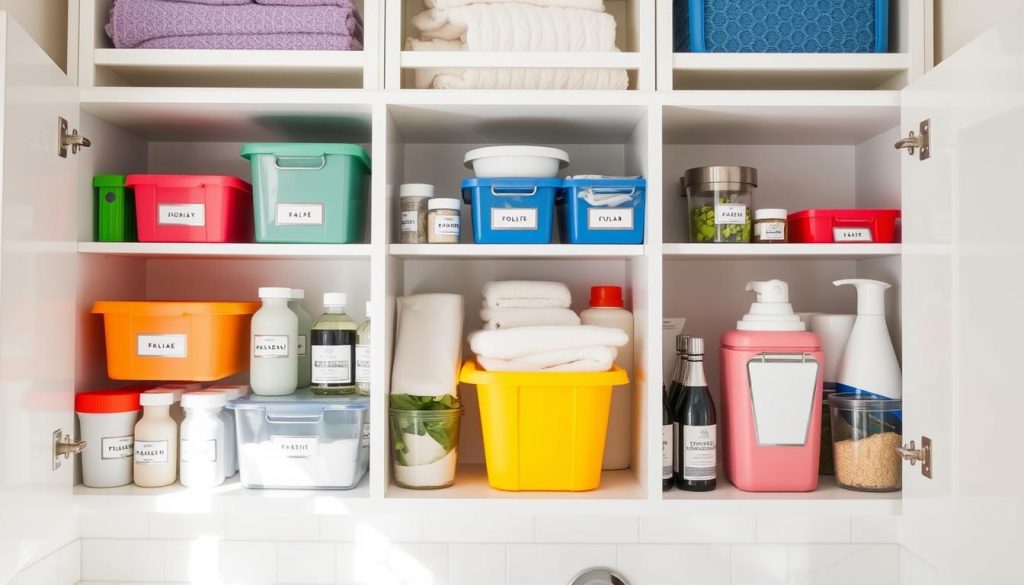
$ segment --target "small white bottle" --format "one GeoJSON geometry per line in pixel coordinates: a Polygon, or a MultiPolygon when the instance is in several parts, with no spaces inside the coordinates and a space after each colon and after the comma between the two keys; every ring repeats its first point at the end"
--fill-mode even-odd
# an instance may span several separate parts
{"type": "Polygon", "coordinates": [[[356,393],[369,396],[371,383],[371,302],[367,301],[365,304],[365,312],[366,318],[364,322],[359,325],[356,334],[356,370],[355,374],[356,380],[356,393]]]}
{"type": "Polygon", "coordinates": [[[143,409],[143,416],[134,427],[134,450],[133,473],[134,483],[141,487],[159,487],[171,485],[175,482],[177,475],[178,424],[171,416],[170,409],[174,404],[176,396],[171,392],[143,392],[140,396],[140,404],[143,409]]]}
{"type": "Polygon", "coordinates": [[[288,304],[289,308],[298,316],[298,334],[296,346],[296,352],[298,359],[298,388],[305,388],[310,386],[311,364],[308,345],[312,322],[312,318],[303,306],[304,294],[304,289],[292,289],[292,297],[288,304]]]}
{"type": "Polygon", "coordinates": [[[170,407],[170,415],[177,425],[180,425],[184,418],[184,412],[180,403],[182,397],[186,391],[179,387],[162,385],[156,388],[144,391],[143,394],[158,393],[169,393],[173,398],[173,403],[170,407]]]}
{"type": "Polygon", "coordinates": [[[298,317],[287,305],[292,296],[292,289],[276,287],[261,287],[258,292],[263,306],[253,315],[251,325],[250,370],[250,384],[254,393],[260,395],[275,396],[292,394],[296,390],[298,382],[298,358],[295,350],[298,342],[298,317]]]}
{"type": "Polygon", "coordinates": [[[219,391],[202,391],[186,393],[182,400],[186,415],[181,427],[180,450],[180,481],[184,487],[211,487],[223,484],[225,477],[224,455],[225,441],[225,426],[220,414],[226,403],[226,394],[219,391]]]}

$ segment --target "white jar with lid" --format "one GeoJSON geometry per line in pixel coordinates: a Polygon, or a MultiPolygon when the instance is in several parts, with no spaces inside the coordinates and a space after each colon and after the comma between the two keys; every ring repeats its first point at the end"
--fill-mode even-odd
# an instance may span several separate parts
{"type": "MultiPolygon", "coordinates": [[[[156,393],[166,393],[172,395],[172,403],[170,407],[170,415],[179,427],[184,418],[184,411],[181,406],[180,402],[182,397],[186,391],[175,385],[163,385],[156,388],[144,391],[143,394],[156,393]]],[[[190,391],[198,391],[201,387],[200,387],[190,391]]]]}
{"type": "Polygon", "coordinates": [[[182,485],[188,487],[211,487],[223,484],[225,477],[225,426],[220,414],[226,403],[226,393],[218,391],[202,391],[186,393],[181,401],[187,415],[181,427],[180,442],[180,480],[182,485]]]}
{"type": "Polygon", "coordinates": [[[116,487],[131,484],[134,447],[134,427],[139,415],[139,390],[104,390],[80,393],[75,396],[75,409],[79,419],[81,439],[86,442],[82,457],[83,485],[95,488],[116,487]]]}
{"type": "Polygon", "coordinates": [[[429,184],[415,183],[401,184],[399,189],[400,207],[400,230],[399,239],[400,243],[427,243],[427,214],[428,210],[427,203],[434,195],[434,186],[429,184]]]}
{"type": "Polygon", "coordinates": [[[298,317],[287,305],[292,296],[292,289],[277,287],[261,287],[258,292],[263,306],[253,315],[251,325],[250,362],[250,385],[254,393],[261,395],[290,395],[296,390],[298,382],[298,358],[296,352],[298,333],[298,317]]]}
{"type": "Polygon", "coordinates": [[[786,243],[788,240],[788,217],[787,210],[783,209],[759,209],[754,212],[753,241],[757,243],[786,243]]]}
{"type": "Polygon", "coordinates": [[[459,243],[461,235],[461,210],[462,204],[461,200],[453,198],[435,198],[428,201],[428,243],[459,243]]]}
{"type": "Polygon", "coordinates": [[[288,304],[289,308],[295,313],[298,319],[298,334],[296,346],[296,352],[298,360],[298,371],[297,384],[298,388],[304,388],[310,386],[310,354],[308,346],[312,319],[308,312],[303,307],[304,289],[292,289],[292,297],[288,304]]]}
{"type": "Polygon", "coordinates": [[[140,395],[140,403],[144,414],[134,428],[134,454],[133,473],[134,483],[141,487],[160,487],[174,484],[177,474],[178,425],[171,417],[170,409],[174,405],[176,396],[173,392],[145,392],[140,395]]]}

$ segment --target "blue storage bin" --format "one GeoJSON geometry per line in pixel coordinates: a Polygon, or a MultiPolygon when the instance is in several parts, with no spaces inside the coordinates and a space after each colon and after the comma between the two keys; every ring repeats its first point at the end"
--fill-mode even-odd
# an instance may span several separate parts
{"type": "MultiPolygon", "coordinates": [[[[688,0],[690,51],[724,53],[884,53],[888,51],[889,0],[688,0]]],[[[675,11],[679,11],[686,0],[676,0],[675,11]]]]}
{"type": "Polygon", "coordinates": [[[528,178],[494,179],[470,178],[462,181],[462,193],[464,201],[472,206],[472,217],[474,242],[480,244],[542,244],[551,243],[556,193],[563,180],[555,178],[532,179],[528,178]]]}
{"type": "Polygon", "coordinates": [[[563,242],[575,244],[642,244],[644,240],[645,216],[646,180],[641,178],[603,178],[599,179],[565,179],[558,200],[558,209],[563,242]]]}

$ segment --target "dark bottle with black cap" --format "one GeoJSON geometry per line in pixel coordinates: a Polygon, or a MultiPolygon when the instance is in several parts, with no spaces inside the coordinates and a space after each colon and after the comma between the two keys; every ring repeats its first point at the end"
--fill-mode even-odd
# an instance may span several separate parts
{"type": "Polygon", "coordinates": [[[704,338],[692,337],[687,342],[687,362],[683,382],[683,395],[679,402],[675,417],[679,468],[675,481],[678,488],[689,491],[710,491],[715,489],[717,474],[717,415],[707,382],[703,366],[704,348],[704,338]]]}

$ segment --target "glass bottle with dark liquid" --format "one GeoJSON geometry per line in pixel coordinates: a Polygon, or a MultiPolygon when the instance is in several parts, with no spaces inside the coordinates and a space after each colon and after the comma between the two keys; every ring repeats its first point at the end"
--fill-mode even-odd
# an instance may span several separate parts
{"type": "Polygon", "coordinates": [[[662,483],[663,491],[670,490],[674,485],[675,439],[673,415],[670,408],[670,403],[666,387],[663,384],[663,392],[662,399],[663,405],[662,428],[662,483]]]}
{"type": "Polygon", "coordinates": [[[317,395],[327,395],[350,394],[356,392],[355,379],[355,354],[357,341],[356,336],[357,325],[345,312],[347,301],[346,293],[324,293],[325,313],[312,325],[310,345],[311,355],[311,374],[312,392],[317,395]]]}
{"type": "Polygon", "coordinates": [[[687,363],[683,380],[683,394],[677,409],[675,419],[680,454],[678,455],[679,471],[676,477],[677,488],[689,491],[710,491],[715,489],[717,478],[717,419],[716,410],[707,383],[703,366],[704,338],[692,337],[687,344],[687,363]]]}
{"type": "Polygon", "coordinates": [[[673,424],[673,478],[678,477],[681,452],[679,447],[680,429],[676,428],[675,419],[683,393],[683,383],[686,366],[686,345],[691,336],[676,335],[677,361],[668,394],[668,406],[673,424]]]}

